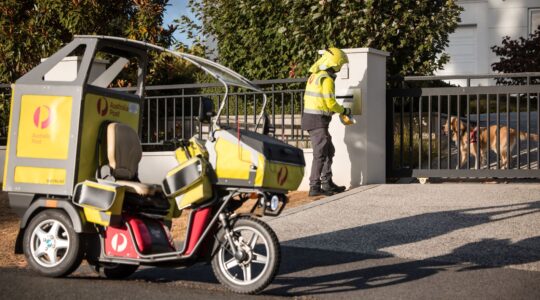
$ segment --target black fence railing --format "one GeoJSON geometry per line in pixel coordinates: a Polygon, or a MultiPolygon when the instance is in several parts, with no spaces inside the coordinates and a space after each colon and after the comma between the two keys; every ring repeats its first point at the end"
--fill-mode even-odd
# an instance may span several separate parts
{"type": "Polygon", "coordinates": [[[5,146],[7,143],[7,138],[9,122],[10,105],[11,97],[11,85],[7,84],[0,84],[0,146],[5,146]]]}
{"type": "MultiPolygon", "coordinates": [[[[223,102],[224,88],[218,84],[187,84],[185,85],[153,86],[147,87],[147,94],[142,107],[143,116],[142,120],[141,139],[146,150],[161,150],[174,146],[176,140],[188,138],[195,135],[206,140],[211,129],[209,122],[202,122],[199,114],[205,110],[205,100],[210,99],[216,112],[223,102]]],[[[309,137],[307,133],[301,130],[301,118],[303,107],[303,95],[306,78],[298,79],[255,81],[255,83],[262,87],[267,97],[267,105],[265,111],[269,115],[268,121],[275,130],[271,133],[274,137],[290,144],[303,148],[309,147],[309,137]]],[[[229,92],[221,115],[218,122],[221,126],[236,127],[253,130],[257,123],[257,118],[261,112],[263,101],[262,93],[236,88],[232,88],[229,92]]]]}
{"type": "MultiPolygon", "coordinates": [[[[140,134],[143,147],[146,151],[157,151],[175,149],[177,140],[189,138],[195,135],[206,140],[211,129],[211,122],[204,122],[200,117],[200,113],[206,109],[204,99],[209,99],[213,104],[213,108],[216,113],[223,101],[224,87],[218,83],[204,83],[202,84],[189,84],[150,86],[146,87],[146,96],[141,108],[142,118],[140,134]]],[[[270,134],[283,141],[301,148],[309,147],[309,137],[307,133],[301,130],[301,118],[303,107],[303,95],[306,78],[256,81],[253,82],[262,87],[267,97],[267,104],[265,112],[269,115],[268,121],[275,130],[270,134]]],[[[263,104],[263,98],[262,93],[236,88],[232,88],[229,92],[223,112],[218,121],[221,126],[240,127],[246,129],[254,129],[263,104]]],[[[9,103],[11,95],[11,88],[9,84],[0,84],[0,145],[5,145],[7,135],[9,119],[9,103]]],[[[133,88],[120,88],[116,90],[131,92],[133,88]]]]}
{"type": "Polygon", "coordinates": [[[391,89],[387,91],[387,172],[389,177],[470,177],[533,178],[540,177],[540,154],[538,146],[540,103],[540,73],[490,75],[409,77],[404,78],[403,88],[391,89]],[[414,87],[423,81],[463,79],[467,82],[465,87],[448,86],[442,87],[414,87]],[[490,80],[491,86],[469,86],[472,79],[490,80]],[[501,83],[505,81],[505,85],[495,83],[494,79],[501,83]]]}

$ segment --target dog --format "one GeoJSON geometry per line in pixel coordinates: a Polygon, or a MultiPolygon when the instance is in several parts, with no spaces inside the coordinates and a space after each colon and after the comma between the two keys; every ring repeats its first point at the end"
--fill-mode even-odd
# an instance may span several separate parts
{"type": "MultiPolygon", "coordinates": [[[[458,118],[452,115],[450,122],[446,121],[443,125],[443,133],[446,135],[451,134],[451,138],[454,143],[459,146],[460,156],[460,161],[456,169],[462,167],[468,159],[468,149],[470,144],[470,153],[478,161],[478,147],[482,153],[482,162],[487,161],[488,147],[488,133],[490,142],[489,149],[497,154],[497,130],[499,131],[500,153],[499,157],[502,169],[509,169],[509,159],[517,141],[517,137],[521,141],[529,139],[527,133],[515,130],[506,126],[502,126],[492,125],[487,128],[475,126],[467,133],[465,120],[461,122],[458,131],[458,118]],[[508,143],[510,143],[510,153],[508,153],[508,143]]],[[[531,133],[530,137],[532,141],[539,141],[538,135],[531,133]]]]}

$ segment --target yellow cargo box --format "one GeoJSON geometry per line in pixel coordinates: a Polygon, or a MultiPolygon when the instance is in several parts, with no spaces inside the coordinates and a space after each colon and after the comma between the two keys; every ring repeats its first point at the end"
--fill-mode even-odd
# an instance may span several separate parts
{"type": "Polygon", "coordinates": [[[140,116],[140,104],[143,98],[144,76],[139,76],[135,82],[137,90],[134,94],[108,88],[118,76],[134,75],[145,70],[148,61],[146,50],[134,44],[112,42],[99,37],[77,37],[70,43],[48,58],[17,80],[12,91],[12,96],[7,151],[4,172],[3,191],[30,194],[43,194],[59,196],[72,196],[77,184],[93,178],[98,165],[95,146],[98,137],[99,127],[103,122],[121,122],[138,131],[140,116]],[[77,72],[63,76],[53,76],[68,59],[77,58],[77,72]],[[122,68],[130,61],[138,68],[122,68]]]}
{"type": "Polygon", "coordinates": [[[187,145],[180,147],[175,150],[175,156],[178,162],[182,163],[186,161],[192,157],[200,156],[207,160],[209,156],[208,152],[205,147],[203,141],[195,137],[193,137],[187,141],[187,145]],[[188,151],[188,153],[185,152],[188,151]]]}
{"type": "Polygon", "coordinates": [[[214,134],[214,139],[207,142],[206,147],[209,153],[209,159],[216,172],[218,185],[251,188],[267,191],[283,192],[296,190],[300,184],[304,175],[305,160],[302,150],[282,142],[269,136],[246,130],[228,129],[219,129],[214,134]]]}

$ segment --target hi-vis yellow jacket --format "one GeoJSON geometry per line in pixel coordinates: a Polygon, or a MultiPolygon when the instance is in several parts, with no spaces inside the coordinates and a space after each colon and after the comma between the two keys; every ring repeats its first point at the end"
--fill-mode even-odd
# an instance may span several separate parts
{"type": "Polygon", "coordinates": [[[334,113],[338,113],[340,114],[344,112],[343,106],[336,102],[335,95],[335,88],[334,79],[329,75],[327,71],[317,71],[319,72],[312,73],[308,80],[304,96],[304,113],[320,115],[330,116],[334,113]]]}

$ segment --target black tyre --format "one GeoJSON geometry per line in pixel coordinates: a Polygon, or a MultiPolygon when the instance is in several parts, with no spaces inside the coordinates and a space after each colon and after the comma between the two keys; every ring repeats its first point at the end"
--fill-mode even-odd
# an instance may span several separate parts
{"type": "Polygon", "coordinates": [[[113,264],[105,264],[101,266],[103,273],[106,278],[113,279],[123,279],[128,277],[134,273],[138,268],[138,265],[121,264],[117,264],[115,263],[113,264]]]}
{"type": "Polygon", "coordinates": [[[81,236],[74,231],[71,221],[67,214],[61,210],[51,209],[47,209],[37,214],[26,228],[23,241],[23,248],[26,259],[29,265],[35,270],[44,276],[53,277],[58,277],[67,276],[78,268],[81,263],[84,252],[81,236]]]}
{"type": "Polygon", "coordinates": [[[232,291],[237,293],[246,294],[254,294],[258,293],[267,287],[275,277],[279,268],[281,256],[279,242],[275,233],[267,224],[257,219],[250,217],[242,217],[232,221],[233,243],[240,245],[244,254],[241,259],[237,259],[232,253],[230,245],[224,237],[225,233],[223,229],[218,232],[219,249],[212,260],[212,265],[213,271],[218,281],[232,291]]]}

